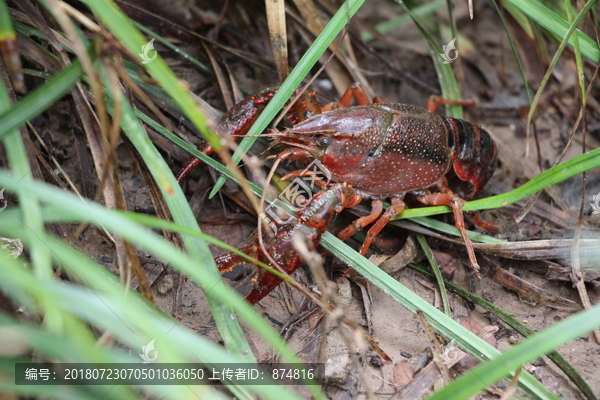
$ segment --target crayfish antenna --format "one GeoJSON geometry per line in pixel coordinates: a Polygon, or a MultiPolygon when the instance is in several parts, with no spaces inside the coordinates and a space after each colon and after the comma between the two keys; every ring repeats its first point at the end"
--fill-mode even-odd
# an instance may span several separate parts
{"type": "Polygon", "coordinates": [[[322,189],[326,187],[327,183],[323,181],[319,175],[313,171],[309,170],[297,170],[289,173],[281,177],[279,181],[283,181],[303,176],[307,176],[312,178],[310,181],[322,189]]]}
{"type": "MultiPolygon", "coordinates": [[[[277,131],[273,130],[275,131],[268,134],[262,135],[260,136],[271,137],[275,137],[276,139],[272,141],[269,145],[261,154],[262,155],[269,151],[280,144],[286,136],[284,133],[277,131]]],[[[277,157],[270,156],[266,158],[268,159],[276,158],[277,157]]]]}

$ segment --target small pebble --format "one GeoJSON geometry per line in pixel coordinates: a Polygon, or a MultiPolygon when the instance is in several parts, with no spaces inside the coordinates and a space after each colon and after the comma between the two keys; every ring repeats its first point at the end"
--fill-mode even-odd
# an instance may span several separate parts
{"type": "Polygon", "coordinates": [[[156,290],[158,294],[163,295],[164,295],[168,293],[173,289],[174,285],[174,281],[172,275],[165,275],[156,286],[156,290]]]}
{"type": "Polygon", "coordinates": [[[370,363],[373,367],[380,368],[384,365],[383,359],[380,356],[376,355],[372,357],[371,356],[370,363]]]}

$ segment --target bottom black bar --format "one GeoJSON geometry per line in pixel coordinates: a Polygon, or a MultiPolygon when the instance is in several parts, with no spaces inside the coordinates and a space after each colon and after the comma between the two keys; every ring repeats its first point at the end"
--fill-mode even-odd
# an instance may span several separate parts
{"type": "Polygon", "coordinates": [[[207,385],[221,383],[243,385],[317,385],[324,375],[324,364],[253,364],[249,363],[237,364],[154,363],[143,364],[139,363],[64,363],[60,364],[32,363],[16,363],[15,368],[15,385],[207,385]]]}

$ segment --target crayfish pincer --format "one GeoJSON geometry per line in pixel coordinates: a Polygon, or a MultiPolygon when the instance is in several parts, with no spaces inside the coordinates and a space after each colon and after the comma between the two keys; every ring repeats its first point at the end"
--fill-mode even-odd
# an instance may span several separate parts
{"type": "MultiPolygon", "coordinates": [[[[260,245],[258,238],[242,247],[240,251],[251,256],[259,261],[284,270],[287,274],[291,274],[303,264],[302,255],[293,247],[292,238],[295,234],[303,236],[311,247],[316,248],[320,242],[322,234],[326,231],[335,216],[345,208],[357,205],[362,201],[362,194],[345,183],[336,183],[314,195],[308,202],[296,212],[296,217],[291,221],[277,222],[274,236],[263,235],[264,247],[260,245]],[[273,265],[266,253],[279,265],[273,265]]],[[[261,268],[258,272],[253,289],[245,298],[254,305],[282,282],[281,278],[261,268]]],[[[227,253],[214,259],[220,271],[230,271],[235,265],[248,263],[240,255],[233,253],[227,253]]]]}
{"type": "MultiPolygon", "coordinates": [[[[345,183],[353,195],[372,200],[372,209],[369,215],[358,219],[338,235],[342,241],[373,223],[359,252],[364,255],[375,237],[394,216],[405,209],[404,196],[410,192],[424,205],[450,206],[453,212],[456,226],[464,240],[471,265],[477,276],[479,268],[474,251],[465,229],[462,205],[477,194],[492,176],[497,165],[497,146],[487,132],[468,121],[438,115],[433,112],[438,104],[473,104],[469,102],[445,100],[438,98],[428,102],[427,109],[397,103],[384,103],[377,99],[371,104],[361,88],[355,84],[348,89],[339,102],[319,107],[314,93],[302,93],[288,110],[288,118],[294,126],[276,134],[278,143],[283,149],[276,157],[282,160],[293,160],[308,164],[318,159],[333,182],[345,183]],[[390,199],[391,206],[384,211],[384,199],[390,199]],[[354,97],[358,106],[349,106],[354,97]]],[[[218,129],[220,134],[240,135],[245,133],[277,90],[277,86],[268,86],[238,104],[222,117],[218,129]]],[[[274,238],[267,250],[273,252],[273,258],[281,257],[286,262],[297,257],[287,237],[274,238]]],[[[193,157],[178,175],[178,180],[182,179],[198,161],[193,157]]],[[[325,226],[313,231],[315,246],[330,220],[324,217],[325,226]]],[[[331,196],[342,187],[334,186],[316,196],[331,196]]],[[[358,202],[347,203],[338,199],[330,205],[339,209],[358,202]]],[[[302,209],[306,212],[322,207],[312,201],[302,209]]],[[[287,174],[283,179],[301,176],[304,172],[300,170],[287,174]]],[[[300,229],[300,225],[308,225],[300,215],[293,229],[300,229]]],[[[475,217],[476,223],[488,229],[494,228],[475,217]]],[[[210,154],[210,147],[204,146],[201,150],[210,154]]],[[[286,236],[291,232],[288,227],[283,230],[286,236]]],[[[244,252],[249,252],[250,247],[244,247],[244,252]]]]}

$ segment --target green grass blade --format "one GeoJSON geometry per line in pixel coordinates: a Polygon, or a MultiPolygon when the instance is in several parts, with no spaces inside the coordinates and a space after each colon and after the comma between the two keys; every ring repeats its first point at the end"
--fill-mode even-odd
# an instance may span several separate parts
{"type": "MultiPolygon", "coordinates": [[[[121,105],[122,118],[121,127],[140,155],[152,175],[166,202],[173,218],[176,222],[193,230],[201,231],[199,226],[180,187],[164,159],[151,141],[143,127],[134,114],[130,104],[127,100],[123,99],[121,105]]],[[[246,358],[248,362],[256,361],[252,353],[237,319],[232,319],[233,310],[229,304],[218,301],[207,292],[208,303],[222,338],[230,352],[246,358]]],[[[221,276],[205,241],[194,236],[182,235],[182,239],[190,257],[203,274],[212,275],[216,280],[220,280],[221,276]]],[[[110,104],[109,112],[113,111],[110,104]]]]}
{"type": "MultiPolygon", "coordinates": [[[[481,361],[495,358],[501,353],[486,342],[434,307],[360,255],[333,235],[328,232],[323,235],[321,245],[352,268],[386,294],[413,313],[418,309],[422,310],[430,323],[436,330],[448,339],[453,339],[462,349],[481,361]]],[[[523,388],[529,393],[539,399],[558,399],[553,393],[528,373],[523,372],[519,381],[523,388]]]]}
{"type": "MultiPolygon", "coordinates": [[[[543,78],[542,79],[533,99],[527,118],[527,130],[526,137],[529,138],[532,123],[537,107],[547,83],[548,83],[556,65],[558,62],[569,40],[573,41],[577,44],[576,49],[576,55],[580,53],[579,39],[574,41],[573,33],[575,32],[576,28],[596,1],[590,0],[579,13],[571,25],[569,23],[569,28],[554,55],[543,78]]],[[[583,86],[583,93],[585,98],[585,89],[583,86]]],[[[577,82],[581,82],[579,78],[577,82]]]]}
{"type": "MultiPolygon", "coordinates": [[[[495,8],[503,26],[508,39],[523,82],[527,96],[530,105],[532,102],[531,90],[528,83],[524,67],[513,37],[509,27],[505,19],[502,11],[498,5],[497,0],[491,0],[495,8]]],[[[504,6],[510,12],[513,17],[521,26],[528,36],[533,37],[533,33],[531,27],[529,19],[525,16],[517,9],[513,7],[510,3],[505,3],[504,6]]]]}
{"type": "MultiPolygon", "coordinates": [[[[437,220],[425,217],[412,217],[410,220],[421,225],[432,229],[449,234],[460,237],[461,235],[456,227],[437,220]]],[[[490,236],[480,233],[471,231],[467,231],[467,236],[472,240],[484,243],[506,243],[506,241],[490,236]]]]}
{"type": "MultiPolygon", "coordinates": [[[[56,239],[45,235],[44,240],[55,251],[53,255],[59,260],[66,263],[65,267],[79,279],[85,280],[92,285],[102,286],[96,290],[56,281],[45,283],[31,278],[31,274],[14,260],[10,259],[5,252],[0,252],[0,261],[4,267],[0,272],[2,285],[10,291],[24,292],[54,298],[63,310],[73,314],[101,329],[110,332],[131,348],[140,348],[152,338],[156,338],[156,346],[160,351],[160,362],[188,362],[198,360],[208,364],[221,362],[230,363],[238,363],[245,362],[242,358],[227,352],[219,345],[185,328],[153,306],[136,293],[126,293],[117,285],[108,286],[105,279],[99,279],[103,282],[89,281],[90,276],[102,274],[103,267],[88,259],[82,254],[56,239]]],[[[281,387],[261,387],[255,386],[246,388],[269,398],[276,399],[282,396],[298,398],[281,387]]],[[[170,384],[169,398],[189,398],[185,394],[190,388],[170,384]]],[[[217,395],[207,386],[200,388],[205,394],[197,393],[200,398],[217,395]]],[[[122,355],[118,361],[138,362],[140,360],[122,355]]],[[[57,354],[59,360],[69,361],[68,356],[72,351],[65,354],[57,354]]],[[[25,231],[16,227],[19,234],[25,231]]],[[[156,391],[159,387],[148,386],[156,391]]],[[[86,359],[76,359],[79,363],[86,359]]]]}
{"type": "Polygon", "coordinates": [[[450,307],[444,281],[438,264],[432,251],[425,238],[422,234],[418,233],[416,235],[417,239],[423,250],[429,262],[434,274],[440,293],[444,310],[444,312],[447,316],[452,317],[452,313],[450,307]]]}
{"type": "MultiPolygon", "coordinates": [[[[412,19],[416,26],[427,40],[430,49],[430,53],[432,58],[440,84],[442,95],[445,99],[460,100],[461,96],[460,90],[450,63],[444,63],[440,56],[443,52],[440,47],[434,39],[433,36],[427,29],[418,16],[401,0],[395,0],[412,19]]],[[[463,111],[462,106],[454,105],[446,105],[446,111],[448,116],[456,118],[463,118],[463,111]]]]}
{"type": "MultiPolygon", "coordinates": [[[[221,148],[220,140],[217,135],[210,130],[205,117],[189,94],[189,90],[173,73],[158,52],[154,60],[143,65],[150,74],[178,105],[186,116],[210,144],[217,150],[221,148]]],[[[80,0],[91,9],[138,61],[143,61],[138,52],[142,51],[143,46],[149,41],[137,30],[127,16],[110,0],[99,1],[93,0],[80,0]]]]}
{"type": "MultiPolygon", "coordinates": [[[[9,341],[16,349],[20,345],[37,351],[51,359],[74,362],[123,362],[124,354],[99,347],[95,340],[96,336],[87,325],[78,320],[61,306],[59,296],[46,290],[49,285],[63,285],[55,281],[44,281],[37,278],[27,266],[7,255],[4,250],[0,248],[0,265],[2,265],[0,288],[8,295],[17,301],[23,301],[25,296],[30,298],[24,304],[35,304],[27,311],[33,315],[39,315],[38,311],[43,312],[45,307],[44,302],[51,298],[52,303],[57,304],[67,328],[64,332],[54,334],[17,336],[14,331],[17,327],[3,331],[3,340],[9,341]],[[54,341],[55,335],[68,340],[54,341]]],[[[38,245],[40,241],[49,248],[56,250],[50,243],[46,234],[32,241],[27,228],[19,220],[14,226],[2,225],[4,235],[8,230],[11,235],[22,238],[25,243],[29,244],[38,245]]],[[[111,389],[109,398],[136,398],[130,388],[124,387],[111,389]]],[[[112,312],[112,318],[107,320],[114,324],[123,323],[127,316],[120,320],[112,312]]],[[[125,294],[114,282],[111,289],[121,297],[125,294]]],[[[55,260],[61,263],[70,260],[69,256],[55,260]]],[[[58,240],[58,247],[69,247],[58,240]]],[[[108,395],[105,390],[99,397],[108,395]]],[[[20,328],[26,328],[25,324],[21,322],[20,328]]],[[[74,302],[73,307],[77,307],[78,302],[74,302]]],[[[143,313],[143,309],[136,311],[143,313]]],[[[14,375],[14,368],[10,373],[14,375]]]]}
{"type": "MultiPolygon", "coordinates": [[[[172,232],[185,234],[201,238],[209,243],[220,247],[230,252],[234,252],[250,262],[255,263],[259,266],[266,269],[285,280],[289,280],[289,278],[278,271],[267,265],[240,251],[236,248],[220,240],[196,230],[193,230],[181,225],[155,217],[138,213],[121,211],[120,213],[132,220],[151,228],[167,230],[172,232]]],[[[53,220],[57,216],[48,210],[45,215],[49,217],[46,221],[53,220]]]]}
{"type": "Polygon", "coordinates": [[[36,182],[19,182],[15,177],[0,170],[0,186],[4,187],[9,191],[13,191],[19,188],[27,191],[43,199],[47,203],[72,214],[79,221],[85,221],[92,224],[103,227],[163,260],[190,277],[202,288],[220,301],[231,305],[239,316],[245,320],[247,324],[264,338],[277,351],[281,353],[282,358],[290,362],[299,362],[296,356],[288,348],[281,337],[258,315],[257,311],[246,302],[234,291],[222,281],[220,277],[204,274],[188,256],[154,233],[124,217],[115,211],[105,209],[99,205],[88,201],[83,201],[73,195],[58,188],[36,182]]]}
{"type": "Polygon", "coordinates": [[[51,106],[72,88],[81,77],[83,73],[81,65],[77,60],[71,65],[64,69],[52,79],[45,84],[35,90],[9,109],[0,114],[0,139],[12,129],[18,128],[51,106]]]}
{"type": "MultiPolygon", "coordinates": [[[[577,73],[578,81],[580,89],[581,98],[584,99],[586,91],[585,86],[585,79],[583,63],[581,51],[578,36],[572,36],[573,40],[573,44],[575,59],[577,67],[577,73]]],[[[568,21],[571,27],[574,25],[577,26],[578,22],[573,20],[573,8],[570,2],[565,2],[565,7],[567,11],[568,21]]],[[[596,2],[595,0],[589,0],[586,6],[581,12],[587,14],[591,8],[596,2]]],[[[583,18],[581,15],[579,22],[583,18]]],[[[587,106],[584,102],[583,107],[587,106]]]]}
{"type": "MultiPolygon", "coordinates": [[[[375,28],[380,34],[387,34],[411,21],[412,19],[410,15],[402,15],[394,19],[377,24],[375,28]]],[[[426,3],[416,7],[412,10],[415,16],[419,18],[424,18],[431,15],[446,4],[446,0],[438,0],[430,3],[426,3]]],[[[367,32],[362,32],[361,37],[364,42],[374,39],[373,35],[367,32]]]]}
{"type": "MultiPolygon", "coordinates": [[[[57,334],[49,333],[39,328],[14,319],[0,313],[0,327],[3,339],[6,343],[10,343],[13,349],[21,347],[36,351],[40,355],[44,355],[51,359],[82,363],[93,362],[140,362],[131,357],[107,348],[99,347],[88,331],[83,334],[76,334],[75,331],[70,331],[68,336],[63,333],[57,334]]],[[[31,358],[20,357],[0,358],[0,373],[4,375],[0,380],[0,392],[4,393],[27,394],[59,399],[96,399],[100,398],[108,400],[113,399],[127,399],[134,400],[139,398],[132,388],[121,386],[116,387],[104,386],[80,386],[76,385],[64,386],[53,386],[15,385],[14,375],[16,362],[32,362],[31,358]]],[[[21,264],[18,268],[25,269],[21,264]]]]}
{"type": "MultiPolygon", "coordinates": [[[[533,29],[531,20],[516,7],[508,2],[503,2],[503,7],[513,18],[521,27],[525,32],[529,38],[534,39],[535,34],[533,29]]],[[[505,31],[507,28],[504,17],[496,1],[494,0],[493,2],[497,12],[499,16],[503,22],[503,26],[505,26],[505,31]]]]}
{"type": "MultiPolygon", "coordinates": [[[[33,181],[27,154],[20,130],[12,127],[4,136],[2,141],[5,146],[7,157],[13,174],[24,181],[33,181]]],[[[23,222],[29,229],[28,233],[33,240],[37,240],[45,229],[41,214],[38,198],[19,188],[16,193],[19,199],[19,205],[23,222]]],[[[49,252],[46,247],[39,243],[31,249],[31,260],[37,277],[42,280],[49,281],[53,279],[53,270],[49,252]]],[[[47,298],[44,303],[46,307],[45,321],[52,330],[58,332],[64,329],[61,316],[51,298],[47,298]]],[[[11,102],[4,86],[0,84],[0,114],[6,112],[11,109],[11,102]]]]}
{"type": "Polygon", "coordinates": [[[184,58],[189,61],[196,66],[201,70],[213,76],[215,75],[213,70],[197,59],[190,54],[182,50],[182,48],[174,45],[156,32],[133,20],[134,25],[143,32],[147,35],[155,38],[166,47],[170,49],[184,58]]]}
{"type": "Polygon", "coordinates": [[[430,396],[427,400],[441,400],[450,399],[457,400],[468,399],[479,391],[493,384],[513,371],[538,358],[552,351],[565,343],[591,331],[600,325],[600,304],[590,309],[580,312],[516,345],[495,359],[481,364],[453,381],[446,387],[430,396]]]}
{"type": "MultiPolygon", "coordinates": [[[[449,282],[445,282],[447,288],[484,309],[492,313],[523,336],[528,337],[534,335],[536,332],[509,313],[480,297],[449,282]]],[[[597,400],[591,388],[579,373],[565,358],[561,353],[555,351],[547,355],[576,385],[582,392],[588,400],[597,400]]],[[[409,264],[410,267],[428,276],[433,277],[431,273],[421,266],[409,264]]]]}
{"type": "Polygon", "coordinates": [[[5,0],[0,0],[0,42],[4,41],[7,39],[16,40],[16,36],[14,30],[12,26],[12,20],[11,22],[9,11],[6,5],[5,0]]]}
{"type": "MultiPolygon", "coordinates": [[[[516,7],[521,11],[561,40],[565,38],[571,25],[567,21],[556,14],[540,1],[520,0],[502,0],[516,7]]],[[[600,61],[600,50],[597,43],[579,30],[575,30],[575,34],[581,46],[581,53],[592,62],[597,63],[600,61]]],[[[568,42],[572,47],[574,43],[573,37],[571,37],[568,42]]],[[[590,0],[593,4],[596,1],[590,0]]]]}
{"type": "MultiPolygon", "coordinates": [[[[222,248],[226,251],[236,253],[251,263],[255,263],[259,267],[263,268],[285,280],[290,280],[287,276],[267,265],[242,252],[236,248],[222,241],[200,231],[194,230],[176,223],[148,215],[134,212],[116,210],[119,214],[124,216],[133,221],[150,228],[165,230],[197,237],[202,239],[207,242],[222,248]]],[[[61,209],[51,206],[44,206],[42,209],[42,215],[45,223],[68,222],[74,223],[78,221],[69,213],[61,209]]],[[[13,210],[6,210],[0,219],[6,223],[16,223],[17,215],[13,210]]]]}

